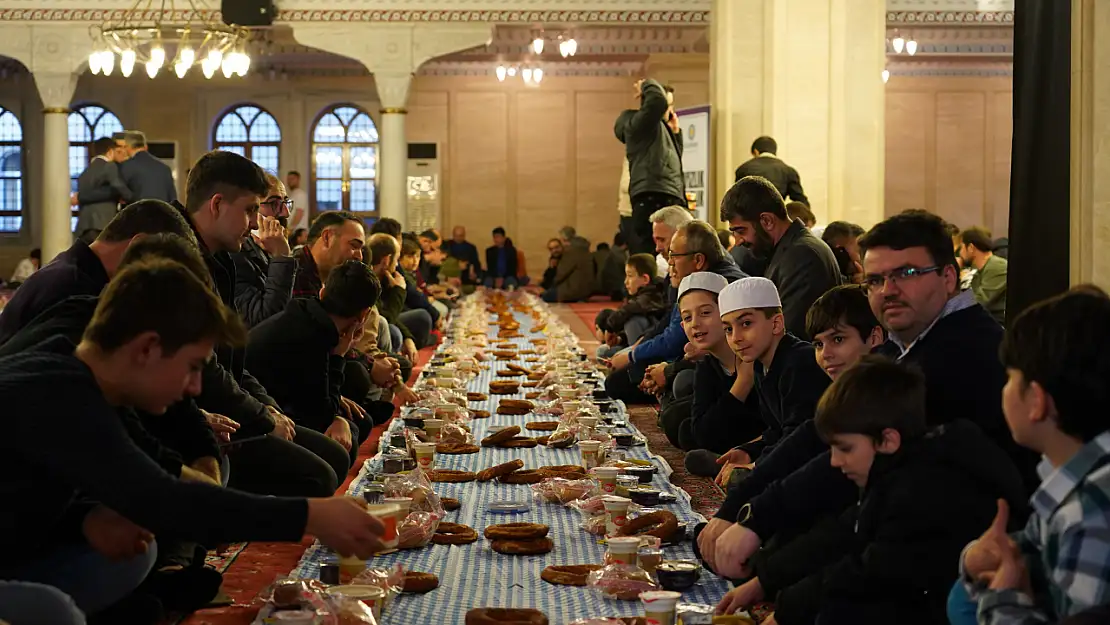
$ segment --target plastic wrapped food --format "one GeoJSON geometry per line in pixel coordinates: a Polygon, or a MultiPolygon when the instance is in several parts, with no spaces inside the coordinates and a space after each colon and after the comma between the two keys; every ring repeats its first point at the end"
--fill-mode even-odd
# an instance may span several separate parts
{"type": "Polygon", "coordinates": [[[438,516],[432,513],[416,511],[408,514],[398,527],[398,549],[411,549],[422,548],[430,543],[435,534],[442,516],[438,516]]]}
{"type": "Polygon", "coordinates": [[[386,605],[402,592],[405,579],[405,570],[400,564],[396,564],[392,569],[376,568],[368,568],[356,575],[350,583],[356,585],[374,586],[380,588],[386,593],[383,605],[386,605]]]}
{"type": "Polygon", "coordinates": [[[659,589],[649,573],[639,567],[623,564],[611,564],[589,574],[587,578],[587,586],[606,598],[616,599],[629,601],[638,600],[640,593],[659,589]]]}
{"type": "Polygon", "coordinates": [[[441,430],[439,443],[473,443],[475,440],[470,431],[464,424],[455,422],[457,423],[448,423],[444,424],[441,430]]]}
{"type": "Polygon", "coordinates": [[[550,478],[530,486],[538,499],[551,503],[568,504],[573,501],[592,497],[600,492],[597,482],[591,479],[571,480],[560,478],[550,478]]]}
{"type": "Polygon", "coordinates": [[[418,468],[406,474],[386,476],[384,482],[384,497],[408,497],[412,499],[410,512],[427,512],[433,514],[439,519],[443,519],[445,513],[440,497],[436,494],[426,473],[418,468]]]}

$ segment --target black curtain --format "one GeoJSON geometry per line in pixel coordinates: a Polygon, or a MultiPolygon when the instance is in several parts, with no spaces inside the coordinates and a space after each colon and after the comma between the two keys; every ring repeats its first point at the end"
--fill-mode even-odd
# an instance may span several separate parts
{"type": "Polygon", "coordinates": [[[1069,286],[1070,176],[1071,2],[1067,0],[1016,0],[1014,26],[1013,132],[1009,224],[1009,255],[1007,317],[1012,318],[1033,303],[1066,290],[1069,286]]]}

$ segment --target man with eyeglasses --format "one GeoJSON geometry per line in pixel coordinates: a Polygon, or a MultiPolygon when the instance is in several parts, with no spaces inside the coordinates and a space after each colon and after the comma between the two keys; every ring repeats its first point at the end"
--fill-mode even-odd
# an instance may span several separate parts
{"type": "Polygon", "coordinates": [[[808,230],[802,222],[791,220],[781,195],[771,182],[759,176],[749,176],[741,179],[729,189],[721,204],[721,220],[729,223],[729,229],[742,245],[747,246],[755,257],[768,261],[762,275],[774,283],[780,295],[787,331],[800,338],[807,339],[805,328],[806,315],[810,307],[822,294],[841,283],[841,274],[836,258],[827,244],[808,230]]]}
{"type": "MultiPolygon", "coordinates": [[[[890,218],[872,228],[859,242],[863,255],[864,280],[872,310],[888,333],[888,340],[876,352],[918,367],[925,376],[928,425],[933,428],[960,419],[974,421],[1018,466],[1030,494],[1037,488],[1036,457],[1013,442],[1002,413],[1000,397],[1007,375],[997,356],[1003,329],[975,299],[972,293],[958,289],[958,268],[945,222],[938,216],[915,209],[890,218]]],[[[703,530],[697,542],[702,555],[725,577],[742,577],[748,572],[747,563],[765,540],[781,528],[796,526],[798,519],[814,518],[817,513],[837,514],[855,502],[859,491],[830,464],[828,450],[814,457],[816,435],[812,428],[798,428],[742,482],[730,492],[712,522],[703,530]]]]}
{"type": "Polygon", "coordinates": [[[236,309],[249,327],[253,327],[269,317],[283,311],[290,300],[294,280],[296,264],[292,256],[285,229],[293,202],[288,196],[284,183],[268,171],[265,175],[269,187],[266,198],[260,202],[256,227],[244,236],[241,250],[232,254],[235,263],[236,275],[234,298],[236,309]]]}

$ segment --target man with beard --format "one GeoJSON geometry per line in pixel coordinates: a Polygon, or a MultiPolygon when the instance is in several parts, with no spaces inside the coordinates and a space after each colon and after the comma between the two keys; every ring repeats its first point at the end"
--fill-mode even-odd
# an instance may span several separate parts
{"type": "Polygon", "coordinates": [[[249,327],[256,326],[267,318],[284,310],[291,297],[296,265],[285,232],[292,204],[287,194],[285,185],[274,175],[267,172],[265,176],[269,187],[266,198],[261,202],[257,218],[258,228],[244,235],[241,251],[231,254],[235,264],[236,280],[234,291],[234,301],[236,309],[249,327]]]}
{"type": "Polygon", "coordinates": [[[780,294],[787,331],[805,340],[805,318],[810,307],[822,294],[841,283],[841,274],[835,257],[826,243],[814,235],[799,221],[790,221],[783,198],[772,183],[760,176],[749,176],[739,180],[726,194],[721,206],[721,220],[729,223],[729,230],[758,257],[769,259],[763,276],[773,281],[780,294]]]}

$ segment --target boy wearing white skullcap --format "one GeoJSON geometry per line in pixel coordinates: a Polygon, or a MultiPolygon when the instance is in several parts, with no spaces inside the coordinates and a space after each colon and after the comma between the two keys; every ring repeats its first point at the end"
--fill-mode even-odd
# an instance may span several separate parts
{"type": "MultiPolygon", "coordinates": [[[[782,440],[804,424],[811,429],[817,402],[831,381],[816,362],[812,345],[787,332],[778,291],[771,279],[751,277],[735,281],[723,289],[719,296],[719,306],[726,336],[732,351],[743,361],[753,365],[755,386],[765,427],[761,439],[741,445],[727,454],[721,461],[729,472],[731,464],[744,465],[754,462],[758,466],[782,440]]],[[[815,456],[826,450],[818,438],[816,448],[790,450],[792,454],[815,456]]],[[[760,472],[756,471],[745,480],[745,484],[760,472]]]]}
{"type": "MultiPolygon", "coordinates": [[[[756,397],[752,394],[753,376],[750,365],[746,368],[729,347],[718,307],[718,294],[728,287],[728,280],[719,274],[710,272],[695,272],[683,279],[679,287],[678,305],[681,323],[689,341],[688,347],[709,355],[698,360],[694,373],[692,404],[681,423],[674,423],[673,411],[664,410],[661,414],[661,424],[670,441],[685,450],[709,450],[712,458],[761,435],[763,428],[756,397]],[[738,374],[738,364],[743,371],[738,374]]],[[[699,462],[697,466],[710,465],[699,473],[707,477],[715,476],[718,469],[712,463],[699,462]]]]}

